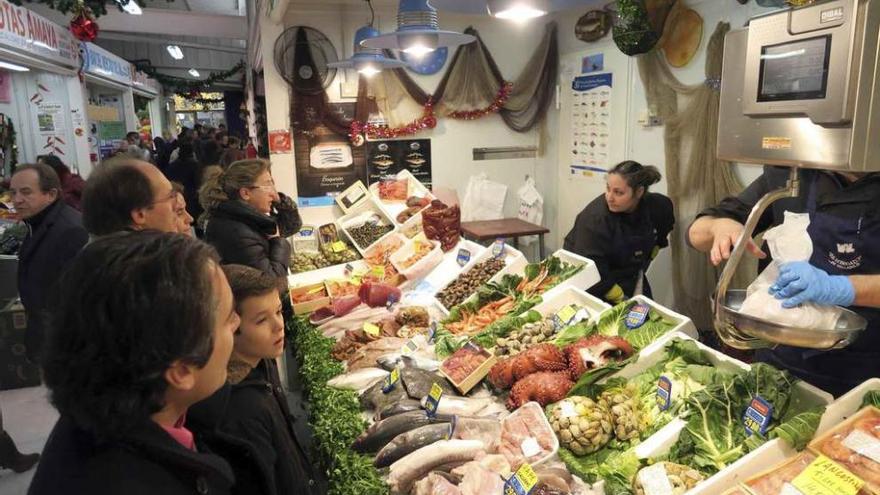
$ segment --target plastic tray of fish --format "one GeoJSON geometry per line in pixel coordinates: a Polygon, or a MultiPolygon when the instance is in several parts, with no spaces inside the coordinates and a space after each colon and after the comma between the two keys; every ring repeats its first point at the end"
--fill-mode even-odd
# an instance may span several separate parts
{"type": "MultiPolygon", "coordinates": [[[[490,278],[487,282],[494,282],[499,280],[507,273],[517,274],[521,275],[528,262],[524,254],[511,246],[505,244],[503,252],[500,256],[506,265],[502,269],[490,278]]],[[[494,257],[493,246],[487,248],[479,247],[479,249],[472,250],[466,245],[459,244],[454,250],[450,251],[456,260],[461,248],[467,249],[470,253],[470,259],[458,272],[455,277],[446,280],[446,283],[437,286],[435,293],[441,291],[458,277],[458,275],[469,272],[476,265],[494,257]]],[[[470,295],[465,301],[469,300],[474,295],[470,295]]],[[[444,307],[447,311],[452,308],[444,307]]]]}
{"type": "Polygon", "coordinates": [[[446,286],[459,276],[467,266],[466,262],[464,266],[458,263],[458,254],[460,250],[464,249],[471,253],[471,257],[477,256],[483,253],[486,248],[474,242],[462,238],[459,243],[451,250],[443,254],[443,260],[419,283],[414,284],[417,290],[422,290],[433,295],[446,286]]]}

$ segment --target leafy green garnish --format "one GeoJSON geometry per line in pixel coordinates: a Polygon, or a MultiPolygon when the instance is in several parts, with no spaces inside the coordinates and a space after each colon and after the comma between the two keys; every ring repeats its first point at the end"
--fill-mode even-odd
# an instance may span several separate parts
{"type": "Polygon", "coordinates": [[[880,390],[872,390],[867,392],[863,398],[861,407],[872,406],[880,408],[880,390]]]}
{"type": "Polygon", "coordinates": [[[766,437],[756,433],[746,439],[746,444],[749,451],[754,450],[768,440],[776,438],[780,438],[788,444],[794,449],[799,451],[804,449],[814,436],[818,428],[822,415],[826,408],[822,406],[795,415],[769,432],[766,437]]]}

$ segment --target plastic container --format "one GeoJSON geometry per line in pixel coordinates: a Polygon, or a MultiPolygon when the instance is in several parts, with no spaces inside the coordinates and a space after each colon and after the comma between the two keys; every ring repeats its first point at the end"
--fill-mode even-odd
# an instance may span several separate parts
{"type": "MultiPolygon", "coordinates": [[[[504,250],[501,256],[506,266],[490,278],[487,282],[494,282],[500,280],[506,273],[515,273],[522,274],[523,270],[528,263],[526,258],[523,253],[509,245],[505,245],[504,250]]],[[[477,253],[471,252],[471,258],[469,262],[464,265],[456,276],[437,288],[438,293],[451,283],[460,273],[466,273],[476,265],[493,257],[494,255],[492,246],[481,250],[477,253]]],[[[448,253],[456,257],[460,248],[463,247],[461,243],[448,253]]],[[[464,300],[472,299],[473,294],[464,300]]],[[[452,308],[444,308],[448,311],[452,308]]]]}
{"type": "Polygon", "coordinates": [[[394,200],[384,200],[379,197],[379,184],[375,183],[370,186],[370,191],[382,207],[399,227],[398,231],[410,239],[422,232],[422,218],[421,211],[428,207],[431,201],[437,198],[430,191],[407,170],[404,170],[393,176],[394,180],[406,180],[408,185],[408,197],[428,198],[428,202],[414,215],[402,222],[398,220],[398,216],[403,212],[408,209],[404,201],[394,200]]]}
{"type": "Polygon", "coordinates": [[[371,198],[350,209],[348,213],[342,216],[336,220],[336,224],[339,229],[345,232],[345,235],[352,240],[352,243],[362,256],[372,245],[393,234],[396,230],[396,226],[386,212],[371,198]],[[381,224],[392,227],[390,231],[366,246],[361,246],[351,233],[349,229],[363,224],[370,215],[375,215],[379,217],[381,224]]]}
{"type": "Polygon", "coordinates": [[[340,208],[346,213],[359,205],[364,201],[368,200],[370,196],[368,190],[361,180],[357,181],[335,197],[335,201],[340,208]]]}
{"type": "Polygon", "coordinates": [[[573,304],[585,308],[589,313],[589,321],[596,321],[601,313],[611,308],[608,304],[603,301],[580,289],[573,287],[565,287],[551,296],[543,296],[543,302],[530,309],[536,311],[545,316],[553,315],[566,306],[573,304]]]}
{"type": "Polygon", "coordinates": [[[478,256],[486,249],[477,243],[462,238],[457,246],[448,252],[443,253],[443,259],[422,281],[419,285],[426,291],[433,295],[453,281],[462,273],[469,262],[462,265],[458,264],[457,257],[460,249],[465,249],[471,253],[471,258],[478,256]]]}
{"type": "MultiPolygon", "coordinates": [[[[539,432],[549,441],[551,448],[550,452],[542,450],[541,456],[528,457],[528,462],[533,466],[540,464],[555,456],[559,448],[559,442],[549,423],[544,414],[543,409],[537,402],[528,402],[507,416],[502,421],[502,435],[501,442],[505,441],[505,434],[506,426],[513,420],[524,415],[538,419],[537,423],[530,423],[529,432],[539,432]]],[[[517,452],[522,453],[523,442],[516,446],[517,452]]],[[[519,466],[512,466],[514,470],[519,466]]]]}
{"type": "Polygon", "coordinates": [[[422,236],[408,241],[390,257],[390,261],[397,271],[409,280],[419,280],[423,278],[441,262],[443,258],[443,254],[438,241],[429,241],[422,236]],[[409,267],[406,267],[402,264],[415,253],[417,244],[430,244],[432,247],[430,251],[409,267]]]}

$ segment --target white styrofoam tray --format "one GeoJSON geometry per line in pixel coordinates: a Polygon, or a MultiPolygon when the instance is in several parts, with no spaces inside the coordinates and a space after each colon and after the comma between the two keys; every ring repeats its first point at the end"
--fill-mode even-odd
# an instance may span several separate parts
{"type": "Polygon", "coordinates": [[[665,318],[676,322],[676,326],[671,331],[681,332],[687,335],[693,339],[698,340],[699,336],[698,332],[692,320],[688,317],[672,310],[643,295],[638,295],[630,299],[649,306],[654,310],[661,314],[665,318]]]}
{"type": "MultiPolygon", "coordinates": [[[[421,210],[405,222],[397,222],[397,216],[408,208],[404,201],[387,201],[380,198],[379,193],[379,181],[370,185],[369,190],[379,205],[398,226],[402,226],[404,231],[406,231],[417,228],[421,223],[421,210]]],[[[430,201],[437,198],[417,179],[407,170],[402,170],[394,176],[388,178],[394,180],[407,180],[408,184],[408,198],[414,196],[422,198],[427,197],[430,201]]],[[[422,210],[430,205],[429,202],[422,210]]]]}
{"type": "Polygon", "coordinates": [[[573,287],[567,287],[551,296],[545,295],[541,303],[533,307],[530,311],[536,311],[545,317],[556,313],[562,308],[570,304],[574,304],[587,309],[590,321],[596,321],[601,313],[611,308],[610,306],[603,301],[580,289],[573,287]]]}
{"type": "MultiPolygon", "coordinates": [[[[487,282],[496,282],[508,273],[521,275],[528,262],[524,254],[518,250],[509,245],[505,244],[502,256],[505,266],[498,272],[490,278],[487,282]]],[[[459,274],[466,273],[476,265],[493,257],[493,245],[485,248],[481,247],[479,251],[471,250],[471,260],[460,269],[459,274]]],[[[450,278],[445,284],[437,286],[436,292],[440,292],[458,276],[458,273],[456,277],[450,278]]],[[[460,247],[465,247],[460,244],[453,250],[456,257],[460,247]]],[[[469,300],[474,295],[470,295],[465,301],[469,300]]],[[[444,308],[448,311],[452,308],[444,308]]]]}
{"type": "MultiPolygon", "coordinates": [[[[765,470],[768,466],[792,456],[796,453],[779,440],[772,440],[741,458],[686,493],[690,495],[718,495],[738,483],[765,470]]],[[[639,458],[652,458],[666,454],[675,443],[686,423],[677,418],[637,446],[635,452],[639,458]]],[[[670,332],[649,346],[643,349],[637,362],[626,367],[614,376],[628,378],[639,374],[663,359],[665,345],[674,338],[694,340],[683,332],[670,332]]],[[[806,410],[813,407],[830,403],[833,399],[831,395],[801,380],[794,387],[791,406],[806,410]]],[[[710,362],[719,369],[736,369],[749,370],[749,365],[697,342],[698,347],[708,355],[710,362]]]]}
{"type": "Polygon", "coordinates": [[[431,272],[442,261],[443,253],[440,247],[440,242],[426,239],[423,235],[415,238],[407,240],[402,247],[397,250],[390,256],[389,260],[399,273],[414,281],[421,280],[431,272]],[[431,250],[409,267],[404,267],[402,264],[409,258],[415,254],[416,243],[421,243],[431,245],[431,250]]]}
{"type": "Polygon", "coordinates": [[[362,256],[372,245],[391,235],[397,231],[397,226],[388,215],[378,204],[374,199],[370,198],[351,209],[347,213],[336,220],[337,229],[344,231],[347,237],[351,239],[352,243],[362,256]],[[347,227],[356,227],[359,223],[357,219],[368,212],[374,213],[379,216],[383,224],[392,226],[392,230],[381,237],[368,246],[360,246],[350,233],[347,227]]]}
{"type": "Polygon", "coordinates": [[[459,243],[451,250],[443,254],[443,259],[440,264],[429,273],[423,280],[425,291],[435,294],[454,280],[468,267],[468,262],[463,266],[458,264],[457,257],[460,249],[467,249],[471,254],[471,259],[483,253],[486,248],[472,241],[461,238],[459,243]]]}
{"type": "Polygon", "coordinates": [[[601,278],[595,263],[589,259],[566,250],[560,249],[555,252],[551,255],[559,258],[566,263],[576,265],[581,265],[584,267],[579,272],[568,279],[562,282],[545,293],[545,297],[552,297],[554,293],[562,290],[566,287],[574,287],[582,290],[586,290],[598,283],[601,278]]]}
{"type": "MultiPolygon", "coordinates": [[[[726,476],[721,476],[723,472],[700,485],[688,493],[699,494],[708,494],[720,493],[736,484],[763,473],[769,469],[795,456],[799,453],[781,439],[772,439],[730,467],[737,466],[726,476]]],[[[859,411],[864,396],[870,391],[876,390],[880,391],[880,378],[872,378],[859,385],[827,406],[814,437],[819,437],[859,411]]]]}

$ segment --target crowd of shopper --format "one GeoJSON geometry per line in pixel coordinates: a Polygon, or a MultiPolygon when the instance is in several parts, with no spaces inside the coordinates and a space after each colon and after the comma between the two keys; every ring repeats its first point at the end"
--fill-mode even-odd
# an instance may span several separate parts
{"type": "MultiPolygon", "coordinates": [[[[96,167],[84,183],[56,156],[41,157],[38,164],[18,166],[11,179],[14,207],[29,230],[20,251],[19,287],[28,318],[28,358],[41,366],[51,401],[60,414],[40,459],[29,494],[82,493],[240,493],[244,494],[325,493],[325,485],[298,437],[275,361],[284,351],[289,243],[285,238],[299,229],[301,222],[293,200],[277,192],[268,160],[246,159],[239,140],[221,131],[202,128],[182,131],[176,140],[158,140],[148,154],[137,142],[96,167]]],[[[0,431],[0,466],[25,471],[38,462],[38,456],[20,454],[8,434],[0,431]]]]}

